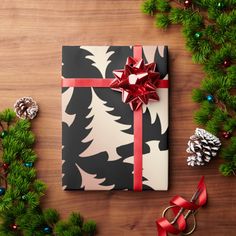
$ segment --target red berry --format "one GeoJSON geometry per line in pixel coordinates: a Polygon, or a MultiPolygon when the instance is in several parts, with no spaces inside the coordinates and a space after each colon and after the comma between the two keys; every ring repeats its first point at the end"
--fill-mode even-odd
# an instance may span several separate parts
{"type": "Polygon", "coordinates": [[[15,224],[14,224],[11,226],[13,230],[17,230],[18,226],[15,224]]]}
{"type": "Polygon", "coordinates": [[[185,0],[184,2],[184,6],[187,8],[191,7],[192,5],[192,1],[190,0],[185,0]]]}
{"type": "Polygon", "coordinates": [[[222,138],[229,139],[231,137],[231,133],[226,131],[224,131],[222,135],[224,137],[222,138]]]}
{"type": "Polygon", "coordinates": [[[9,167],[9,164],[5,163],[2,164],[4,165],[2,165],[4,170],[6,171],[9,167]]]}
{"type": "Polygon", "coordinates": [[[225,59],[227,60],[224,60],[223,65],[225,68],[229,67],[231,65],[231,61],[229,59],[225,59]]]}

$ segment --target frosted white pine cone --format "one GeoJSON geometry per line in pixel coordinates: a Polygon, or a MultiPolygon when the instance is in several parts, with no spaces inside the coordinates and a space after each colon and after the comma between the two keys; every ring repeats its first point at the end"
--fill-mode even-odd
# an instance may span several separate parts
{"type": "Polygon", "coordinates": [[[204,165],[210,161],[212,157],[215,157],[221,145],[219,138],[203,129],[197,128],[196,127],[195,134],[191,136],[189,141],[188,142],[188,147],[186,151],[186,152],[190,154],[187,158],[187,164],[191,166],[199,165],[198,166],[204,165]]]}
{"type": "Polygon", "coordinates": [[[30,97],[22,97],[15,102],[14,106],[16,114],[19,118],[24,119],[34,119],[38,112],[38,108],[39,110],[37,103],[30,97]]]}

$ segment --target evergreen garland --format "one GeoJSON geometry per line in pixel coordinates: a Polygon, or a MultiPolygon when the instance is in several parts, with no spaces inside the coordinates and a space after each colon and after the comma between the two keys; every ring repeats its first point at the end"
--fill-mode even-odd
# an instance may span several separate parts
{"type": "Polygon", "coordinates": [[[155,15],[156,21],[156,26],[160,28],[166,28],[171,24],[178,24],[182,25],[182,31],[186,41],[186,47],[192,54],[192,61],[203,65],[206,76],[203,80],[200,88],[194,89],[193,94],[193,101],[200,103],[200,108],[195,114],[195,120],[198,125],[204,126],[206,130],[216,135],[220,135],[224,138],[223,147],[221,153],[224,163],[220,165],[220,171],[224,176],[235,175],[236,167],[236,137],[232,137],[236,129],[236,97],[234,94],[236,86],[236,67],[235,63],[236,57],[236,0],[187,0],[183,1],[165,0],[146,0],[142,6],[142,11],[146,14],[151,15],[155,15]]]}
{"type": "Polygon", "coordinates": [[[14,111],[10,109],[0,112],[0,146],[1,150],[0,177],[0,236],[41,236],[45,235],[64,236],[81,236],[85,235],[90,236],[95,235],[96,227],[95,221],[90,220],[84,223],[83,219],[79,213],[72,213],[67,221],[59,221],[59,215],[57,211],[53,209],[41,209],[40,204],[40,197],[44,195],[46,187],[44,183],[36,178],[36,171],[34,167],[34,164],[37,158],[36,154],[32,148],[35,140],[35,136],[30,129],[31,124],[29,120],[17,119],[14,111]]]}

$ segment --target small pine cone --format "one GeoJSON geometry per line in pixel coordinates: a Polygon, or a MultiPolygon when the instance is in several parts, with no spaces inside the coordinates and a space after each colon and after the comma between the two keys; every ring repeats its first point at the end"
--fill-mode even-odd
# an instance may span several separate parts
{"type": "Polygon", "coordinates": [[[22,119],[34,119],[38,112],[38,106],[36,102],[30,97],[24,97],[19,99],[18,99],[14,105],[15,111],[17,116],[22,119]]]}
{"type": "Polygon", "coordinates": [[[219,149],[221,145],[220,139],[203,129],[197,128],[196,128],[195,133],[195,134],[191,136],[189,141],[188,142],[188,149],[185,151],[191,155],[187,157],[187,164],[191,166],[200,165],[204,165],[210,161],[212,157],[216,156],[219,149]]]}

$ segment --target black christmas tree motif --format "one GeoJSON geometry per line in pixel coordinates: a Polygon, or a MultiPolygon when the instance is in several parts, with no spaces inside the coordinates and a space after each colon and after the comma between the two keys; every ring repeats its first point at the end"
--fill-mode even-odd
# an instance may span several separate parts
{"type": "Polygon", "coordinates": [[[114,78],[113,71],[119,69],[123,69],[128,57],[133,57],[133,47],[131,46],[110,46],[108,50],[108,52],[113,52],[109,58],[110,62],[106,69],[106,78],[114,78]]]}
{"type": "MultiPolygon", "coordinates": [[[[112,115],[121,117],[116,121],[123,124],[132,125],[133,123],[133,117],[132,112],[128,104],[123,103],[121,98],[121,94],[120,93],[113,90],[109,89],[104,90],[95,88],[95,90],[98,96],[103,100],[107,102],[107,104],[106,105],[113,108],[109,113],[112,115]]],[[[110,46],[107,51],[107,54],[111,54],[111,56],[107,59],[110,61],[106,68],[106,77],[104,78],[114,78],[113,71],[114,70],[118,69],[122,69],[126,63],[126,61],[129,56],[133,56],[133,48],[128,46],[110,46]]],[[[131,135],[132,133],[132,129],[129,129],[131,135]]]]}
{"type": "Polygon", "coordinates": [[[90,103],[91,97],[89,92],[90,88],[74,88],[73,94],[67,107],[66,112],[68,114],[75,114],[75,118],[73,123],[69,126],[64,121],[62,124],[62,143],[63,147],[62,152],[62,157],[64,162],[62,167],[64,175],[63,178],[63,185],[66,185],[68,189],[79,189],[82,181],[81,176],[78,169],[75,164],[76,164],[78,159],[78,155],[83,151],[89,146],[90,142],[86,143],[82,143],[82,140],[89,134],[90,130],[85,129],[91,121],[91,118],[86,118],[90,110],[88,107],[90,103]]]}
{"type": "Polygon", "coordinates": [[[91,64],[94,64],[94,61],[89,59],[88,57],[93,55],[93,54],[86,50],[78,46],[63,46],[62,51],[63,58],[62,67],[62,76],[67,79],[74,78],[102,78],[102,75],[100,71],[95,67],[91,64]]]}
{"type": "MultiPolygon", "coordinates": [[[[100,183],[100,186],[108,187],[108,188],[113,185],[115,185],[113,189],[120,190],[133,190],[133,163],[129,163],[124,161],[124,158],[121,158],[115,161],[110,161],[109,162],[107,152],[106,155],[99,156],[99,155],[92,156],[85,158],[80,158],[79,161],[79,166],[84,170],[91,175],[96,175],[96,178],[101,179],[105,179],[104,182],[100,183]]],[[[143,190],[148,190],[153,189],[147,185],[143,184],[143,190]]],[[[143,181],[147,181],[147,179],[143,177],[143,181]]]]}
{"type": "Polygon", "coordinates": [[[105,179],[103,183],[99,184],[105,186],[110,186],[114,185],[114,189],[121,190],[127,189],[132,190],[133,182],[133,165],[128,163],[123,163],[123,161],[121,157],[120,159],[113,161],[109,161],[107,152],[104,152],[102,156],[96,155],[85,158],[80,158],[79,161],[79,166],[88,173],[96,175],[96,178],[101,179],[105,179]]]}
{"type": "Polygon", "coordinates": [[[165,77],[168,73],[168,50],[167,46],[160,46],[162,47],[157,47],[157,49],[155,55],[155,60],[157,63],[157,70],[158,70],[160,74],[162,79],[165,78],[165,77]]]}
{"type": "Polygon", "coordinates": [[[69,103],[73,93],[74,89],[75,88],[71,87],[69,88],[62,88],[62,122],[65,122],[69,127],[72,124],[75,118],[75,114],[68,114],[66,111],[66,109],[69,103]]]}
{"type": "Polygon", "coordinates": [[[157,46],[155,51],[152,46],[143,46],[143,51],[142,56],[144,60],[145,64],[146,63],[156,62],[157,66],[156,69],[160,74],[161,79],[164,79],[165,77],[168,73],[168,47],[166,46],[157,46]]]}
{"type": "MultiPolygon", "coordinates": [[[[115,53],[113,50],[108,50],[111,48],[108,46],[99,46],[101,47],[93,46],[81,46],[80,49],[88,50],[87,51],[91,54],[84,57],[87,59],[91,59],[89,60],[93,61],[92,66],[93,66],[98,69],[102,76],[102,78],[107,78],[106,75],[107,68],[111,61],[110,59],[111,55],[115,53]]],[[[113,76],[112,77],[113,79],[113,76]]]]}
{"type": "MultiPolygon", "coordinates": [[[[164,127],[164,124],[169,122],[167,121],[169,120],[162,121],[161,123],[160,114],[163,111],[157,111],[155,115],[156,115],[155,120],[156,121],[152,122],[151,114],[154,114],[152,113],[150,113],[150,107],[148,110],[147,108],[143,115],[143,141],[146,142],[154,140],[159,140],[160,142],[158,147],[157,148],[161,150],[167,150],[168,148],[168,126],[164,127]]],[[[168,119],[168,117],[165,117],[165,119],[168,119]]]]}
{"type": "MultiPolygon", "coordinates": [[[[147,143],[149,141],[154,140],[158,140],[160,141],[159,146],[155,147],[160,149],[161,150],[167,150],[167,133],[166,131],[163,135],[161,132],[161,123],[158,114],[156,114],[156,117],[155,122],[151,123],[151,117],[150,112],[147,108],[143,115],[143,154],[146,154],[150,152],[150,148],[147,143]]],[[[131,156],[133,156],[133,147],[134,143],[130,143],[125,145],[121,145],[117,147],[117,151],[118,155],[122,156],[123,159],[127,158],[131,156]]],[[[126,130],[127,133],[133,133],[133,124],[130,129],[126,130]]]]}

